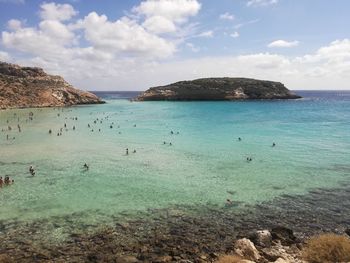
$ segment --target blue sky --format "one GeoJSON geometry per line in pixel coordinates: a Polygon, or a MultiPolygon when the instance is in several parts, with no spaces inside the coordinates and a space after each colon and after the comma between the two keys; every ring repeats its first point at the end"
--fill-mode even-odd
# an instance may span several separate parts
{"type": "Polygon", "coordinates": [[[197,0],[86,0],[49,1],[27,0],[0,0],[0,60],[26,65],[39,66],[53,74],[60,74],[77,87],[92,90],[143,90],[151,86],[166,84],[178,80],[220,76],[239,77],[250,77],[280,81],[292,89],[350,89],[349,81],[350,77],[350,1],[346,0],[197,0]]]}

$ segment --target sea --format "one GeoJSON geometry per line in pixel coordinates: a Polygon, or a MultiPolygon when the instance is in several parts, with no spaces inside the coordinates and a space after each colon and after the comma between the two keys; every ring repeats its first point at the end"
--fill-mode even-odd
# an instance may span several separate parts
{"type": "Polygon", "coordinates": [[[131,100],[140,92],[94,92],[105,100],[107,104],[78,106],[65,108],[17,109],[0,111],[0,177],[9,176],[15,183],[0,188],[0,232],[12,227],[19,227],[38,222],[58,222],[59,227],[40,233],[58,240],[66,238],[69,232],[81,225],[87,226],[91,229],[112,223],[118,218],[129,217],[157,209],[166,209],[172,207],[185,207],[190,211],[192,207],[226,207],[228,203],[236,203],[232,210],[275,200],[282,196],[300,196],[316,189],[336,189],[350,182],[350,91],[295,91],[304,98],[298,100],[173,102],[169,101],[153,102],[138,102],[131,100]],[[29,166],[35,169],[35,176],[30,175],[29,166]]]}

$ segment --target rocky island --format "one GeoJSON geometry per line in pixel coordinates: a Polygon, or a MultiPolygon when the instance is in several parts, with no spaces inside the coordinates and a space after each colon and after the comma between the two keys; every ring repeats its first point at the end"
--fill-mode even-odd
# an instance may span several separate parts
{"type": "Polygon", "coordinates": [[[297,99],[301,97],[293,93],[285,87],[282,83],[278,82],[269,81],[244,78],[204,78],[191,81],[181,81],[169,85],[150,88],[137,97],[136,100],[141,101],[171,100],[175,101],[190,100],[259,100],[282,99],[297,99]]]}
{"type": "Polygon", "coordinates": [[[59,76],[50,75],[45,73],[43,69],[34,67],[23,67],[16,65],[3,62],[0,62],[0,109],[36,107],[45,107],[68,106],[82,104],[92,104],[105,103],[95,95],[89,92],[79,90],[75,88],[59,76]]]}

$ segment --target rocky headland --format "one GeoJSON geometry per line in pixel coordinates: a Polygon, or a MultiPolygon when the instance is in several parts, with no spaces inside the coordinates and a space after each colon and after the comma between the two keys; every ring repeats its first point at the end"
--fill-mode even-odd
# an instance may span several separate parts
{"type": "Polygon", "coordinates": [[[141,101],[146,101],[169,100],[175,101],[192,100],[260,100],[283,99],[297,99],[301,97],[293,93],[285,87],[282,83],[270,81],[245,78],[204,78],[191,81],[181,81],[169,85],[150,88],[137,97],[136,100],[141,101]]]}
{"type": "Polygon", "coordinates": [[[103,101],[95,95],[89,92],[79,90],[75,88],[59,76],[50,75],[45,73],[43,69],[35,67],[22,67],[18,65],[0,62],[0,109],[16,108],[45,107],[68,106],[82,104],[96,104],[103,103],[103,101]]]}

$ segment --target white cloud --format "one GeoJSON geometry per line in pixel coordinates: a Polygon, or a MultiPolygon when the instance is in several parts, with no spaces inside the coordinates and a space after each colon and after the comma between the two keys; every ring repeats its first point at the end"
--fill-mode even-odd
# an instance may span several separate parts
{"type": "Polygon", "coordinates": [[[114,22],[109,21],[105,15],[100,16],[94,12],[87,15],[81,23],[81,26],[84,30],[85,38],[97,49],[106,50],[111,52],[124,53],[128,55],[136,55],[160,57],[167,57],[172,55],[176,50],[175,44],[162,38],[148,32],[140,25],[135,21],[125,17],[114,22]]]}
{"type": "Polygon", "coordinates": [[[10,30],[17,30],[21,28],[22,26],[22,22],[18,20],[14,19],[12,19],[8,21],[7,25],[10,30]]]}
{"type": "MultiPolygon", "coordinates": [[[[89,87],[99,87],[103,84],[111,89],[126,88],[141,90],[153,86],[165,84],[185,79],[192,79],[204,77],[250,77],[260,79],[266,79],[284,82],[289,89],[307,89],[311,88],[318,89],[349,89],[348,80],[350,77],[350,59],[349,55],[350,43],[349,39],[335,41],[313,53],[300,57],[291,58],[286,56],[268,53],[262,53],[237,56],[228,56],[206,57],[176,61],[166,62],[132,64],[133,62],[124,62],[124,69],[116,69],[114,63],[109,65],[110,72],[101,81],[101,78],[93,79],[90,77],[86,80],[75,80],[83,86],[85,84],[89,87]],[[115,80],[118,80],[119,86],[114,86],[115,80]],[[133,80],[131,84],[130,79],[133,80]]],[[[191,45],[185,45],[191,49],[191,45]]]]}
{"type": "Polygon", "coordinates": [[[211,30],[207,31],[206,31],[199,34],[198,35],[197,37],[212,38],[214,36],[214,32],[211,30]]]}
{"type": "Polygon", "coordinates": [[[153,16],[151,17],[146,19],[144,23],[142,25],[149,31],[153,33],[158,34],[174,32],[176,31],[176,27],[174,23],[170,20],[162,16],[153,16]]]}
{"type": "Polygon", "coordinates": [[[220,15],[219,18],[223,20],[231,20],[231,21],[235,19],[234,15],[231,14],[227,12],[225,13],[220,15]]]}
{"type": "Polygon", "coordinates": [[[247,2],[247,6],[255,6],[253,7],[262,6],[266,6],[276,4],[280,1],[278,0],[250,0],[247,2]]]}
{"type": "Polygon", "coordinates": [[[75,38],[75,34],[65,25],[58,21],[50,20],[45,20],[41,22],[40,21],[39,27],[41,31],[42,35],[44,35],[53,40],[64,45],[71,44],[73,43],[75,38]]]}
{"type": "Polygon", "coordinates": [[[295,47],[299,45],[299,41],[289,41],[281,40],[277,40],[275,41],[274,41],[268,44],[268,47],[271,48],[286,48],[295,47]]]}
{"type": "MultiPolygon", "coordinates": [[[[8,21],[9,30],[2,32],[1,43],[5,50],[0,52],[0,59],[22,64],[42,67],[48,72],[61,75],[79,88],[96,90],[109,89],[121,89],[140,90],[148,87],[180,80],[214,76],[247,77],[276,80],[283,82],[291,89],[306,89],[311,87],[320,89],[333,88],[349,88],[348,83],[350,76],[350,39],[336,40],[312,53],[297,57],[290,57],[269,53],[248,54],[239,56],[220,56],[181,60],[180,58],[173,60],[167,59],[175,54],[180,44],[189,51],[199,52],[200,48],[194,43],[185,42],[186,34],[192,37],[213,37],[214,31],[208,31],[198,34],[198,25],[184,22],[190,16],[163,15],[168,13],[163,11],[156,14],[154,10],[150,15],[143,14],[112,20],[104,15],[93,12],[78,21],[70,15],[50,15],[51,19],[44,19],[35,26],[29,27],[17,20],[8,21]],[[157,16],[161,17],[159,21],[171,21],[176,28],[170,24],[160,27],[151,23],[157,20],[157,16]],[[12,49],[16,52],[23,52],[23,59],[18,59],[11,53],[12,49]]],[[[257,22],[257,19],[241,24],[240,28],[245,25],[257,22]]],[[[236,32],[230,35],[235,38],[240,33],[236,32]]]]}
{"type": "Polygon", "coordinates": [[[73,17],[79,13],[69,4],[57,4],[53,2],[49,3],[44,3],[39,7],[41,8],[40,13],[40,17],[45,20],[54,20],[65,21],[69,20],[73,17]]]}
{"type": "Polygon", "coordinates": [[[133,12],[147,17],[160,16],[164,17],[176,23],[181,23],[186,22],[189,17],[194,16],[200,11],[201,5],[197,0],[147,0],[140,3],[142,4],[133,8],[133,12]]]}
{"type": "Polygon", "coordinates": [[[233,33],[229,35],[234,38],[238,38],[240,36],[239,32],[236,31],[233,33]]]}
{"type": "Polygon", "coordinates": [[[236,29],[239,29],[248,25],[254,24],[260,21],[259,19],[255,19],[253,20],[252,20],[245,22],[237,24],[233,27],[236,29]]]}

